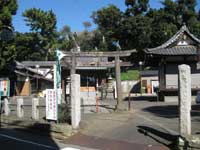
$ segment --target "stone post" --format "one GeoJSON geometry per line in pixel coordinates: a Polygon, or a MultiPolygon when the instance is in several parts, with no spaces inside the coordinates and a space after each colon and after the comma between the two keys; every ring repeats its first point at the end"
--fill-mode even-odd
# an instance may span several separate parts
{"type": "Polygon", "coordinates": [[[9,116],[10,112],[10,110],[8,98],[4,98],[4,107],[5,115],[8,116],[9,116]]]}
{"type": "Polygon", "coordinates": [[[38,109],[39,103],[39,99],[37,98],[32,98],[32,119],[38,120],[39,118],[39,107],[38,109]]]}
{"type": "Polygon", "coordinates": [[[179,65],[178,70],[179,68],[179,74],[178,79],[179,77],[179,83],[178,87],[179,91],[179,126],[179,130],[181,135],[191,135],[191,118],[190,114],[191,108],[191,74],[190,67],[187,65],[179,65]]]}
{"type": "Polygon", "coordinates": [[[72,74],[71,77],[71,91],[70,89],[71,93],[71,116],[72,124],[72,128],[76,129],[79,128],[79,124],[81,119],[81,114],[80,99],[80,75],[76,74],[72,74]]]}
{"type": "Polygon", "coordinates": [[[21,118],[24,117],[24,113],[23,104],[24,103],[23,98],[18,98],[17,101],[17,117],[21,118]]]}

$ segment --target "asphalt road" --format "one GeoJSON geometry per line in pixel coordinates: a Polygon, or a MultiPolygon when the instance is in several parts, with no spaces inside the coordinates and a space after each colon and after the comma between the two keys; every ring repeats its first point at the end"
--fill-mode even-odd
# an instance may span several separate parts
{"type": "Polygon", "coordinates": [[[80,147],[80,146],[64,144],[60,141],[53,139],[49,136],[38,135],[25,132],[16,130],[8,129],[2,129],[1,127],[0,132],[0,149],[3,150],[78,150],[82,149],[85,150],[87,149],[88,150],[89,148],[80,147]]]}

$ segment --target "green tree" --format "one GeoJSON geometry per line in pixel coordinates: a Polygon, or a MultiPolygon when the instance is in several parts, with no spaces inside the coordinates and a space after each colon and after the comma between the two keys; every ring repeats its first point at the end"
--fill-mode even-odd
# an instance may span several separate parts
{"type": "Polygon", "coordinates": [[[88,31],[88,30],[92,25],[89,21],[85,21],[84,23],[83,21],[83,26],[84,26],[86,31],[88,31]]]}
{"type": "Polygon", "coordinates": [[[103,51],[107,51],[108,49],[108,45],[103,34],[98,29],[94,31],[93,32],[94,36],[92,40],[93,40],[94,49],[96,50],[103,51]]]}
{"type": "Polygon", "coordinates": [[[175,15],[174,16],[175,10],[174,5],[175,3],[171,1],[167,0],[164,3],[163,1],[163,5],[166,6],[161,9],[158,10],[154,9],[150,9],[150,11],[145,15],[152,19],[151,26],[152,33],[151,34],[151,42],[149,46],[150,47],[154,47],[158,46],[167,41],[170,37],[174,35],[178,29],[176,25],[177,23],[177,21],[175,15]]]}
{"type": "Polygon", "coordinates": [[[149,17],[143,16],[132,16],[128,17],[125,17],[127,18],[123,20],[121,27],[121,35],[120,44],[123,48],[124,49],[131,49],[136,48],[141,55],[142,51],[144,48],[149,46],[151,42],[151,35],[152,31],[151,26],[151,21],[152,21],[149,17]]]}
{"type": "Polygon", "coordinates": [[[185,23],[188,27],[192,33],[193,33],[197,36],[200,37],[200,23],[198,18],[198,14],[195,10],[196,2],[196,0],[178,0],[174,1],[170,0],[164,0],[162,3],[163,7],[158,10],[152,9],[146,14],[148,17],[152,18],[152,25],[151,23],[152,33],[151,40],[152,40],[151,44],[151,48],[159,45],[163,43],[176,33],[179,28],[185,23]]]}
{"type": "Polygon", "coordinates": [[[84,23],[83,21],[83,25],[85,29],[83,32],[79,33],[77,40],[78,40],[79,45],[81,49],[81,51],[89,51],[94,50],[94,47],[92,39],[93,39],[94,35],[92,31],[89,31],[89,29],[92,25],[89,21],[85,21],[84,23]]]}
{"type": "Polygon", "coordinates": [[[98,29],[104,37],[105,41],[104,43],[100,42],[106,47],[110,50],[116,50],[116,48],[113,44],[113,42],[119,41],[119,45],[120,44],[122,49],[131,49],[136,48],[138,51],[138,56],[143,56],[143,53],[142,49],[151,44],[151,25],[152,19],[147,16],[145,16],[146,12],[148,9],[148,0],[140,0],[136,1],[130,0],[125,1],[125,2],[127,9],[124,13],[119,10],[116,6],[112,5],[105,7],[101,9],[96,12],[94,12],[92,17],[94,21],[98,26],[98,29]]]}
{"type": "Polygon", "coordinates": [[[58,48],[66,51],[70,51],[74,46],[73,41],[71,37],[73,33],[71,31],[70,27],[66,25],[58,32],[58,48]]]}
{"type": "Polygon", "coordinates": [[[125,0],[125,4],[127,7],[125,14],[130,16],[134,16],[132,15],[136,16],[144,13],[147,12],[147,11],[149,7],[149,0],[125,0]]]}
{"type": "Polygon", "coordinates": [[[69,26],[65,25],[66,26],[62,26],[64,27],[60,30],[59,34],[59,38],[67,40],[69,40],[70,36],[70,34],[72,34],[71,30],[69,26]]]}
{"type": "Polygon", "coordinates": [[[119,8],[118,8],[114,5],[109,5],[111,6],[105,7],[95,12],[94,11],[92,17],[94,21],[98,26],[98,28],[101,33],[104,37],[105,38],[105,42],[107,43],[109,51],[110,50],[115,50],[115,46],[114,48],[113,43],[115,41],[119,41],[120,39],[120,27],[123,16],[123,14],[120,10],[119,8]]]}
{"type": "MultiPolygon", "coordinates": [[[[0,0],[0,29],[1,31],[2,27],[7,26],[12,27],[12,16],[15,15],[18,7],[17,2],[16,0],[0,0]]],[[[8,41],[4,42],[1,38],[0,40],[0,69],[1,71],[4,67],[5,69],[5,65],[11,63],[13,60],[15,56],[15,46],[13,44],[13,39],[12,41],[8,41]]]]}
{"type": "Polygon", "coordinates": [[[181,26],[184,22],[185,23],[190,26],[190,25],[195,23],[197,20],[196,21],[197,17],[197,13],[195,12],[196,0],[177,0],[176,2],[177,8],[176,6],[177,14],[176,14],[179,18],[178,17],[179,21],[178,19],[179,23],[178,21],[179,24],[177,25],[181,26]]]}
{"type": "Polygon", "coordinates": [[[12,26],[12,15],[15,15],[18,7],[17,2],[17,0],[0,0],[0,26],[12,26]]]}
{"type": "Polygon", "coordinates": [[[121,36],[119,41],[122,48],[123,49],[136,49],[138,53],[136,57],[138,61],[138,59],[142,59],[144,55],[143,54],[143,49],[149,46],[151,42],[152,27],[151,29],[151,27],[152,19],[145,14],[149,11],[149,0],[125,0],[125,4],[127,7],[127,8],[123,16],[123,20],[121,22],[120,34],[121,36]]]}
{"type": "Polygon", "coordinates": [[[32,8],[27,10],[23,13],[24,18],[25,17],[26,25],[30,26],[32,32],[38,33],[38,37],[40,41],[40,48],[45,57],[44,57],[45,59],[44,60],[52,59],[54,54],[54,51],[57,45],[56,45],[57,43],[56,38],[57,40],[56,27],[56,17],[52,10],[46,11],[41,10],[41,9],[32,8]]]}
{"type": "Polygon", "coordinates": [[[40,52],[40,45],[37,33],[19,33],[17,32],[15,36],[15,41],[16,53],[16,60],[20,61],[35,60],[43,60],[43,54],[41,50],[40,52]]]}

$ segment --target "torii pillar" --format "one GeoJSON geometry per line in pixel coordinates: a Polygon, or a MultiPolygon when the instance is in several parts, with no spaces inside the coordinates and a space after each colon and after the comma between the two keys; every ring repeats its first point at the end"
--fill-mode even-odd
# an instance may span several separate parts
{"type": "Polygon", "coordinates": [[[120,58],[119,56],[115,56],[115,69],[116,83],[117,97],[117,105],[116,109],[118,110],[122,110],[123,109],[123,105],[122,103],[123,101],[121,87],[121,73],[120,62],[120,58]]]}

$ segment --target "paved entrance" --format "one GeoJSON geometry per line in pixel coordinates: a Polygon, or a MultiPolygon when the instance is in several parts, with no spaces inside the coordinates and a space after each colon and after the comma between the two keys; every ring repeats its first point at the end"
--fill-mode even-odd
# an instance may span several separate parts
{"type": "MultiPolygon", "coordinates": [[[[83,129],[76,135],[72,137],[65,142],[79,145],[89,147],[100,149],[108,149],[112,150],[122,149],[126,150],[133,149],[141,150],[146,149],[169,149],[173,147],[177,137],[178,133],[178,107],[177,103],[169,103],[145,101],[139,100],[141,101],[133,101],[132,104],[133,112],[104,114],[83,114],[83,129]]],[[[200,116],[197,110],[199,110],[200,106],[198,105],[193,105],[192,118],[192,130],[193,134],[199,134],[200,128],[199,124],[200,120],[200,116]]]]}

